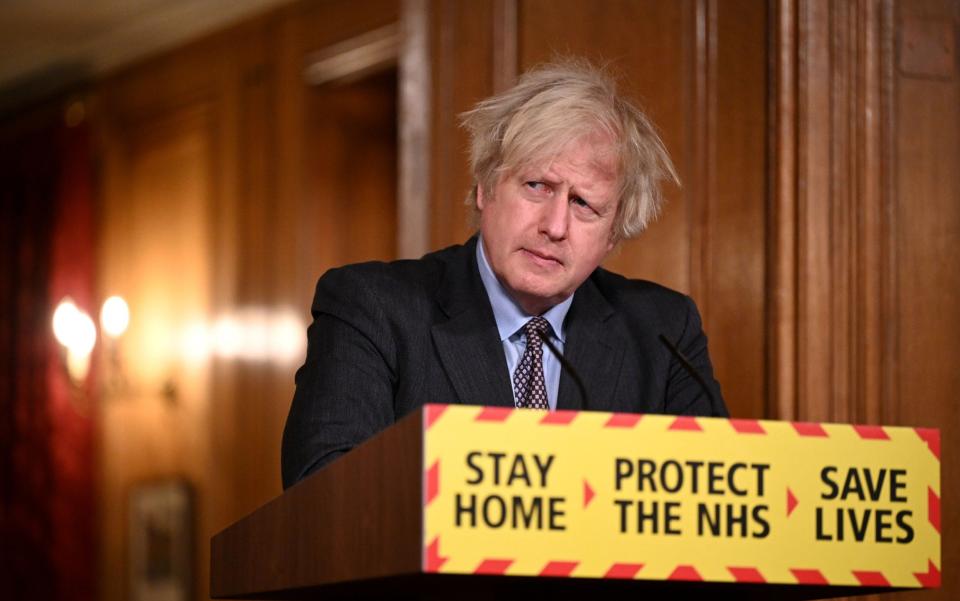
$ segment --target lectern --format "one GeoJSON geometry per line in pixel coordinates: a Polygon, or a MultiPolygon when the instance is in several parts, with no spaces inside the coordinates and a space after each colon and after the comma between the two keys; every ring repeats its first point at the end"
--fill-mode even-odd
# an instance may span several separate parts
{"type": "Polygon", "coordinates": [[[820,599],[940,585],[940,504],[939,431],[930,429],[582,412],[541,412],[494,407],[425,405],[212,538],[211,595],[215,598],[256,599],[344,598],[482,599],[542,596],[552,599],[621,599],[629,595],[748,599],[820,599]]]}

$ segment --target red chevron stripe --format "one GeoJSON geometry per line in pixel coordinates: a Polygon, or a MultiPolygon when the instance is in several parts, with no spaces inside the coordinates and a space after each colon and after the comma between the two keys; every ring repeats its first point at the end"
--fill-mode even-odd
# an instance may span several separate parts
{"type": "Polygon", "coordinates": [[[427,404],[425,407],[425,429],[429,429],[436,421],[447,409],[449,405],[431,404],[427,404]]]}
{"type": "Polygon", "coordinates": [[[700,581],[704,580],[693,565],[678,565],[666,580],[700,581]]]}
{"type": "Polygon", "coordinates": [[[515,408],[509,407],[484,407],[479,414],[475,417],[475,421],[488,421],[501,422],[506,420],[513,412],[515,408]]]}
{"type": "Polygon", "coordinates": [[[695,417],[687,416],[678,416],[671,424],[667,430],[688,431],[702,431],[702,429],[695,417]]]}
{"type": "Polygon", "coordinates": [[[891,586],[889,582],[885,577],[881,571],[853,571],[853,575],[857,578],[861,586],[868,586],[887,587],[891,586]]]}
{"type": "Polygon", "coordinates": [[[883,440],[889,440],[889,437],[882,426],[870,425],[852,425],[853,428],[862,439],[883,440]]]}
{"type": "Polygon", "coordinates": [[[940,458],[940,434],[939,430],[930,428],[914,428],[919,437],[926,442],[929,448],[939,461],[940,458]]]}
{"type": "Polygon", "coordinates": [[[604,576],[604,578],[627,579],[634,579],[637,573],[643,568],[644,564],[620,563],[613,563],[604,576]]]}
{"type": "Polygon", "coordinates": [[[799,584],[818,585],[828,585],[829,583],[818,569],[791,569],[791,571],[797,580],[799,584]]]}
{"type": "Polygon", "coordinates": [[[430,504],[438,494],[439,486],[439,466],[440,460],[436,460],[426,473],[425,480],[425,506],[430,504]]]}
{"type": "Polygon", "coordinates": [[[579,413],[577,411],[565,410],[550,411],[541,419],[540,424],[567,425],[573,421],[579,413]]]}
{"type": "Polygon", "coordinates": [[[828,433],[824,429],[821,424],[805,422],[792,422],[791,424],[797,433],[802,436],[821,437],[827,437],[828,433]]]}
{"type": "Polygon", "coordinates": [[[440,568],[449,558],[447,557],[441,557],[439,554],[439,537],[436,537],[425,550],[425,565],[424,570],[427,572],[437,572],[440,568]]]}
{"type": "Polygon", "coordinates": [[[569,577],[572,572],[580,562],[549,561],[541,571],[539,575],[541,576],[556,577],[569,577]]]}
{"type": "Polygon", "coordinates": [[[941,532],[940,527],[941,522],[940,519],[940,497],[934,492],[932,488],[928,487],[928,518],[930,522],[939,534],[941,532]]]}
{"type": "Polygon", "coordinates": [[[614,413],[604,425],[604,427],[611,428],[611,427],[622,428],[631,428],[637,425],[643,416],[640,414],[614,413]]]}
{"type": "Polygon", "coordinates": [[[728,421],[736,432],[742,434],[765,434],[767,433],[758,420],[744,419],[729,419],[728,421]]]}
{"type": "Polygon", "coordinates": [[[762,574],[757,568],[749,567],[727,567],[728,570],[738,583],[765,583],[766,581],[762,574]]]}
{"type": "Polygon", "coordinates": [[[934,564],[932,560],[928,560],[928,569],[927,573],[913,573],[923,588],[935,588],[941,586],[941,572],[934,564]]]}
{"type": "Polygon", "coordinates": [[[502,575],[507,570],[514,560],[510,559],[495,559],[489,558],[482,561],[474,571],[475,574],[479,574],[502,575]]]}

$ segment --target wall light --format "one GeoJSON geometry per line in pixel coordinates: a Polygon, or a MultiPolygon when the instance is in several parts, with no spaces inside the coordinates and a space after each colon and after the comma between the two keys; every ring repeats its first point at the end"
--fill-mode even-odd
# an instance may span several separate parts
{"type": "Polygon", "coordinates": [[[103,303],[100,314],[100,319],[101,327],[105,335],[114,339],[118,338],[124,334],[129,326],[130,316],[129,308],[125,300],[119,296],[111,296],[103,303]]]}
{"type": "Polygon", "coordinates": [[[199,363],[213,357],[229,360],[238,360],[256,363],[272,363],[278,365],[288,365],[302,360],[305,349],[305,325],[296,313],[290,310],[261,307],[244,307],[229,313],[223,314],[214,319],[212,323],[194,322],[184,328],[181,337],[180,351],[183,357],[191,363],[199,363]]]}
{"type": "MultiPolygon", "coordinates": [[[[185,366],[197,367],[212,358],[287,366],[302,360],[305,350],[305,325],[296,312],[286,309],[259,307],[243,307],[208,321],[201,319],[185,324],[180,330],[179,356],[185,366]]],[[[100,324],[103,346],[102,353],[104,371],[100,389],[106,398],[145,395],[146,388],[140,378],[129,379],[124,361],[123,337],[131,323],[131,312],[127,303],[121,296],[111,296],[104,301],[100,311],[100,324]]],[[[97,340],[97,329],[89,314],[78,308],[70,297],[63,297],[53,313],[52,325],[55,337],[65,350],[65,365],[72,383],[81,385],[89,373],[91,355],[97,340]]],[[[177,386],[172,376],[168,376],[162,385],[161,395],[172,403],[177,400],[177,386]]]]}
{"type": "Polygon", "coordinates": [[[57,340],[64,348],[66,352],[66,367],[70,378],[73,383],[78,384],[84,381],[89,371],[91,354],[96,342],[97,332],[93,321],[88,314],[77,307],[69,296],[63,298],[54,311],[52,322],[54,334],[57,340]]]}

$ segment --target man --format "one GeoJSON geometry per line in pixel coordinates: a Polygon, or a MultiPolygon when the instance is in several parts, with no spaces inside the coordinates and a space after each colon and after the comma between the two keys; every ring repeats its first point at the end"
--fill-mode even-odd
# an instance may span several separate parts
{"type": "Polygon", "coordinates": [[[586,409],[603,411],[727,415],[710,362],[698,312],[690,298],[649,282],[629,280],[598,267],[619,241],[638,235],[657,212],[661,201],[659,182],[676,176],[664,146],[643,114],[617,95],[613,81],[589,65],[570,61],[541,67],[524,75],[514,88],[480,103],[463,117],[472,139],[471,163],[476,181],[469,198],[478,213],[479,234],[462,246],[450,247],[417,260],[353,265],[329,271],[317,284],[306,362],[296,376],[297,388],[284,433],[282,452],[283,481],[285,488],[425,403],[487,404],[540,409],[586,409]],[[711,395],[672,355],[660,335],[675,344],[707,382],[711,395]],[[586,385],[581,394],[572,375],[542,343],[543,337],[554,344],[586,385]]]}

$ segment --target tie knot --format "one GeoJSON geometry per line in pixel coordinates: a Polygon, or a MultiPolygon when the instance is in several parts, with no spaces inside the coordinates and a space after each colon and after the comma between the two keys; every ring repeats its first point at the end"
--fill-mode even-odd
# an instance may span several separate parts
{"type": "Polygon", "coordinates": [[[528,341],[533,340],[540,341],[549,330],[550,326],[547,320],[540,316],[536,316],[529,320],[523,327],[525,333],[528,341]]]}

